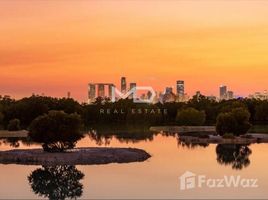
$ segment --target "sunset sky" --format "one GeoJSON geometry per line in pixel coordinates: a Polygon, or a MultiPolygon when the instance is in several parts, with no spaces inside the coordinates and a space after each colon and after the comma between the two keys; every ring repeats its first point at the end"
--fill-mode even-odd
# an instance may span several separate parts
{"type": "Polygon", "coordinates": [[[175,86],[176,80],[185,80],[186,92],[191,95],[198,90],[207,95],[218,95],[218,86],[224,83],[237,94],[245,96],[256,91],[262,91],[268,88],[268,1],[211,1],[196,1],[185,0],[169,1],[109,0],[105,1],[83,0],[79,1],[73,0],[58,1],[50,0],[45,1],[19,0],[0,0],[0,95],[8,94],[15,98],[20,98],[34,93],[60,97],[66,95],[70,90],[72,97],[80,101],[85,101],[87,97],[87,82],[112,82],[119,86],[120,76],[127,76],[127,82],[136,82],[141,86],[153,86],[157,91],[162,90],[167,86],[175,86]]]}

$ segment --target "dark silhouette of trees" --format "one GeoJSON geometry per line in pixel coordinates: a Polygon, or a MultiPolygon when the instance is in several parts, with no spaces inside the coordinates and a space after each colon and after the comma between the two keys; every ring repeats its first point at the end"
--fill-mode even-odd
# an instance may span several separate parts
{"type": "Polygon", "coordinates": [[[261,102],[258,106],[257,104],[256,109],[255,118],[258,123],[267,124],[268,122],[268,101],[265,101],[261,102]]]}
{"type": "Polygon", "coordinates": [[[82,196],[83,190],[83,185],[79,182],[83,179],[84,175],[81,171],[77,170],[75,166],[69,166],[65,165],[63,166],[43,166],[35,170],[28,176],[28,180],[34,193],[44,198],[47,198],[51,200],[56,200],[75,199],[82,196]]]}
{"type": "Polygon", "coordinates": [[[0,110],[0,131],[4,126],[4,115],[0,110]]]}
{"type": "Polygon", "coordinates": [[[231,165],[233,169],[241,170],[242,169],[250,165],[250,162],[249,157],[252,152],[250,148],[246,145],[232,144],[218,144],[216,148],[217,160],[219,164],[230,165],[231,165]]]}
{"type": "Polygon", "coordinates": [[[10,120],[8,125],[7,128],[9,131],[16,131],[21,130],[20,124],[20,120],[18,119],[14,119],[10,120]]]}
{"type": "Polygon", "coordinates": [[[215,125],[217,116],[221,113],[231,112],[234,108],[243,108],[248,110],[250,114],[249,121],[253,124],[268,124],[267,113],[268,101],[263,101],[255,99],[241,99],[225,100],[218,102],[202,95],[196,95],[187,102],[172,102],[152,104],[138,103],[134,103],[132,99],[121,99],[118,101],[113,103],[107,98],[97,98],[94,104],[80,104],[76,101],[70,98],[54,98],[50,97],[33,95],[33,96],[17,100],[12,99],[8,96],[0,97],[0,119],[0,124],[3,128],[7,129],[9,121],[16,118],[20,120],[22,129],[27,129],[33,120],[40,115],[47,114],[49,111],[54,110],[63,111],[68,114],[77,113],[81,116],[83,122],[87,127],[97,123],[116,124],[126,124],[155,125],[177,125],[176,121],[177,113],[189,107],[205,113],[205,125],[215,125]],[[100,109],[109,110],[110,114],[101,114],[100,109]],[[156,112],[146,113],[146,109],[155,111],[161,109],[160,113],[156,112]],[[133,108],[137,111],[133,115],[132,110],[133,108]],[[120,113],[122,109],[124,113],[120,113]],[[142,110],[141,114],[138,110],[142,110]]]}
{"type": "Polygon", "coordinates": [[[200,126],[204,124],[206,117],[205,112],[203,111],[199,111],[193,108],[188,108],[178,111],[176,118],[176,120],[179,125],[192,126],[200,126]]]}
{"type": "Polygon", "coordinates": [[[16,101],[7,97],[0,99],[0,109],[2,106],[2,111],[0,110],[4,115],[4,126],[7,127],[9,121],[15,118],[19,119],[21,123],[21,128],[27,128],[33,120],[37,117],[46,113],[51,110],[61,110],[67,113],[75,113],[82,114],[82,106],[77,102],[70,98],[63,98],[59,99],[50,97],[38,96],[33,95],[33,96],[21,99],[16,101]]]}
{"type": "Polygon", "coordinates": [[[31,123],[29,130],[29,135],[32,140],[36,142],[42,143],[42,146],[45,151],[52,152],[61,152],[74,147],[77,141],[83,137],[81,130],[81,120],[79,114],[68,114],[62,111],[49,111],[49,113],[38,117],[31,123]]]}
{"type": "Polygon", "coordinates": [[[245,134],[249,129],[251,126],[251,124],[249,122],[250,117],[250,113],[244,108],[240,107],[242,108],[236,108],[229,112],[222,113],[217,117],[216,130],[218,134],[223,135],[227,133],[231,133],[237,136],[245,134]]]}

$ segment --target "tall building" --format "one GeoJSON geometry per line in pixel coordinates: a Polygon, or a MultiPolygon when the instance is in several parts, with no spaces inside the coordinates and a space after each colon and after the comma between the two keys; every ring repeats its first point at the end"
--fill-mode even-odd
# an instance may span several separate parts
{"type": "Polygon", "coordinates": [[[230,100],[228,99],[233,99],[234,98],[234,94],[233,91],[227,91],[227,99],[230,100]]]}
{"type": "Polygon", "coordinates": [[[264,92],[256,92],[253,94],[249,95],[249,98],[257,99],[262,100],[268,100],[268,94],[266,89],[264,92]]]}
{"type": "Polygon", "coordinates": [[[109,84],[108,87],[108,95],[111,100],[112,96],[112,95],[114,84],[109,84]]]}
{"type": "Polygon", "coordinates": [[[182,80],[178,80],[177,83],[176,87],[177,89],[177,95],[182,96],[184,96],[185,91],[184,90],[184,81],[182,80]]]}
{"type": "Polygon", "coordinates": [[[223,85],[221,86],[220,87],[220,100],[226,99],[227,97],[227,86],[223,85]]]}
{"type": "Polygon", "coordinates": [[[137,84],[135,83],[130,83],[130,90],[134,88],[136,88],[137,84]]]}
{"type": "Polygon", "coordinates": [[[161,101],[161,102],[165,103],[166,102],[175,102],[176,100],[176,96],[173,92],[173,91],[172,87],[166,87],[165,92],[162,96],[161,101]]]}
{"type": "Polygon", "coordinates": [[[104,84],[98,84],[98,97],[105,97],[105,89],[104,84]]]}
{"type": "Polygon", "coordinates": [[[88,84],[88,98],[90,102],[94,101],[94,100],[96,96],[96,88],[95,84],[88,84]]]}
{"type": "Polygon", "coordinates": [[[153,92],[149,91],[147,93],[147,99],[150,99],[152,97],[152,93],[153,92]]]}
{"type": "Polygon", "coordinates": [[[165,94],[169,94],[173,93],[173,91],[172,87],[166,87],[165,92],[165,94]]]}
{"type": "Polygon", "coordinates": [[[136,90],[137,84],[135,83],[130,83],[130,90],[134,88],[136,88],[134,90],[134,94],[132,94],[131,93],[130,98],[132,98],[136,97],[136,90]]]}
{"type": "Polygon", "coordinates": [[[127,89],[126,77],[121,77],[121,91],[122,93],[126,93],[127,89]]]}

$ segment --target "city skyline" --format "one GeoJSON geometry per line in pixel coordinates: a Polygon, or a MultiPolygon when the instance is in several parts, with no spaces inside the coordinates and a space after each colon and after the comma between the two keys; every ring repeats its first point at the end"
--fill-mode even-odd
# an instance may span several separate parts
{"type": "MultiPolygon", "coordinates": [[[[232,90],[229,90],[229,86],[222,84],[217,87],[218,91],[216,94],[211,94],[207,95],[197,88],[193,94],[189,95],[185,89],[185,83],[188,83],[184,80],[180,80],[172,81],[175,83],[165,86],[159,90],[155,90],[154,86],[150,85],[139,85],[136,81],[132,80],[129,82],[126,76],[122,76],[120,79],[119,84],[115,84],[111,82],[104,82],[106,81],[98,82],[89,82],[87,85],[87,92],[85,92],[86,96],[82,101],[73,97],[71,91],[67,91],[61,96],[52,96],[55,97],[63,98],[61,97],[73,98],[81,102],[93,102],[93,99],[100,97],[112,97],[112,87],[117,87],[123,95],[129,90],[138,86],[147,86],[152,87],[156,92],[158,96],[162,94],[168,93],[172,93],[179,97],[183,97],[181,98],[188,97],[185,99],[182,101],[187,101],[195,95],[200,94],[204,95],[210,98],[217,100],[226,100],[236,98],[251,98],[268,99],[268,93],[266,89],[262,91],[259,90],[242,96],[232,90]]],[[[47,96],[51,96],[44,93],[36,93],[32,92],[29,96],[34,95],[47,96]]],[[[8,96],[12,98],[19,99],[9,95],[10,94],[0,94],[0,96],[8,96]]],[[[146,95],[144,92],[137,96],[140,97],[146,95]]],[[[25,97],[27,96],[22,96],[25,97]]]]}
{"type": "Polygon", "coordinates": [[[86,88],[88,82],[100,82],[104,80],[120,85],[116,77],[126,76],[142,85],[153,85],[155,90],[159,91],[171,84],[179,77],[187,83],[186,89],[189,95],[195,94],[196,90],[200,90],[204,95],[218,94],[218,86],[223,83],[231,87],[238,95],[247,96],[257,91],[264,91],[268,81],[266,77],[268,62],[268,32],[267,28],[268,8],[268,2],[262,1],[257,2],[249,1],[204,1],[200,2],[192,1],[158,1],[154,3],[143,1],[89,1],[67,2],[37,1],[33,4],[29,1],[4,1],[0,1],[1,25],[0,52],[0,94],[6,94],[16,98],[28,96],[33,93],[59,97],[66,96],[67,91],[71,92],[72,97],[81,101],[86,101],[87,97],[86,88]]]}
{"type": "MultiPolygon", "coordinates": [[[[218,94],[214,94],[208,95],[204,94],[202,91],[198,90],[192,95],[188,95],[185,89],[185,80],[176,80],[174,85],[170,85],[166,86],[160,90],[155,90],[157,99],[155,99],[154,103],[168,101],[185,102],[192,98],[195,95],[200,96],[198,95],[203,95],[211,99],[218,101],[225,100],[229,100],[239,98],[254,98],[264,100],[268,100],[268,94],[267,89],[261,92],[257,91],[248,95],[243,97],[238,95],[232,90],[230,90],[229,86],[223,84],[218,87],[218,94]]],[[[140,85],[136,82],[131,82],[130,81],[128,85],[128,80],[126,76],[122,76],[120,79],[120,84],[119,86],[113,83],[103,83],[105,82],[97,83],[88,83],[88,96],[87,103],[93,103],[97,97],[108,98],[112,98],[112,90],[113,86],[123,94],[126,94],[130,90],[138,86],[144,87],[144,85],[140,85]]],[[[136,98],[141,99],[149,99],[149,94],[138,92],[140,93],[136,93],[136,98]]],[[[145,87],[151,87],[154,89],[152,85],[146,85],[145,87]]],[[[133,99],[133,94],[129,96],[133,99]]]]}

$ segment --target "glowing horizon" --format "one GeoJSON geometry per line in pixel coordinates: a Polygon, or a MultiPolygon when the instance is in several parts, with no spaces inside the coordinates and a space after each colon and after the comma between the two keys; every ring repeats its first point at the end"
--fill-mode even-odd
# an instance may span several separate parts
{"type": "Polygon", "coordinates": [[[207,95],[218,95],[219,85],[224,84],[238,95],[246,96],[251,93],[267,89],[268,81],[266,77],[268,70],[268,2],[262,1],[158,1],[151,2],[145,1],[36,1],[4,1],[0,1],[0,65],[1,69],[0,82],[0,94],[20,98],[34,93],[39,94],[43,93],[52,96],[66,96],[69,90],[75,99],[85,101],[87,97],[87,82],[110,82],[119,85],[121,75],[127,77],[127,83],[135,82],[139,85],[146,86],[151,85],[158,91],[163,91],[166,86],[175,86],[177,80],[185,80],[185,90],[190,96],[198,90],[207,95]]]}

